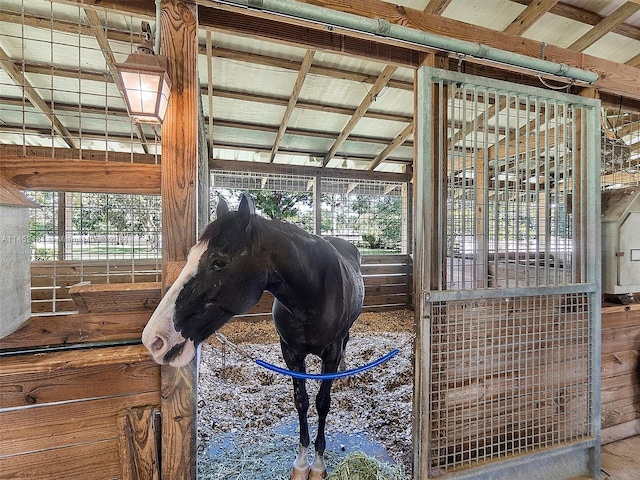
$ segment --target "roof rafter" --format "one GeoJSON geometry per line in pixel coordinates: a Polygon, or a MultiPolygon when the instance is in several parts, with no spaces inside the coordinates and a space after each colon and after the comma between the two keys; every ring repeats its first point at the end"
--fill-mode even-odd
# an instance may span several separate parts
{"type": "Polygon", "coordinates": [[[326,166],[334,155],[350,134],[360,120],[375,100],[377,96],[386,85],[393,74],[397,69],[397,67],[388,65],[383,70],[378,79],[364,98],[340,134],[324,157],[323,166],[326,166]]]}
{"type": "Polygon", "coordinates": [[[560,0],[537,0],[530,3],[503,31],[504,33],[521,36],[525,32],[546,13],[550,11],[558,2],[560,0]]]}
{"type": "Polygon", "coordinates": [[[14,63],[4,50],[0,46],[0,66],[14,82],[17,86],[21,88],[25,96],[33,106],[49,119],[53,128],[62,138],[67,145],[72,148],[78,148],[76,140],[69,131],[56,116],[54,112],[43,98],[39,95],[37,91],[26,78],[20,70],[16,67],[14,63]]]}
{"type": "MultiPolygon", "coordinates": [[[[594,26],[601,22],[605,17],[594,12],[563,2],[558,2],[550,11],[549,13],[574,21],[594,26]]],[[[626,23],[623,23],[616,26],[611,32],[640,41],[640,28],[626,23]]],[[[509,0],[524,5],[528,5],[537,0],[509,0]]]]}
{"type": "Polygon", "coordinates": [[[444,11],[451,2],[453,0],[430,0],[426,6],[423,11],[427,13],[438,15],[442,15],[444,11]]]}
{"type": "Polygon", "coordinates": [[[622,23],[628,18],[640,10],[640,4],[629,1],[627,1],[587,32],[571,44],[568,49],[576,51],[582,51],[592,45],[605,35],[610,32],[618,25],[622,23]]]}
{"type": "Polygon", "coordinates": [[[402,145],[413,132],[414,123],[412,122],[403,129],[393,140],[388,146],[383,149],[367,167],[367,170],[373,170],[381,163],[389,157],[398,147],[402,145]]]}
{"type": "Polygon", "coordinates": [[[273,162],[278,151],[279,146],[287,128],[291,116],[294,110],[307,75],[311,66],[315,52],[314,50],[307,50],[307,51],[302,62],[289,100],[278,131],[276,135],[270,157],[270,162],[273,162]]]}

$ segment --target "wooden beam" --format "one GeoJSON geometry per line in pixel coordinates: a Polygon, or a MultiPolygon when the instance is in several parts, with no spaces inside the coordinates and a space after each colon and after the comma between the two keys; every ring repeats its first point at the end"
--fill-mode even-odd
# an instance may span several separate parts
{"type": "Polygon", "coordinates": [[[60,160],[47,157],[13,157],[3,156],[0,165],[0,176],[26,190],[61,191],[69,191],[99,193],[125,193],[158,195],[160,191],[160,165],[127,164],[119,162],[108,162],[85,160],[60,160]]]}
{"type": "MultiPolygon", "coordinates": [[[[195,3],[176,0],[162,0],[161,21],[161,52],[168,57],[169,74],[172,84],[172,92],[162,129],[162,195],[163,283],[166,290],[167,273],[172,264],[186,260],[188,252],[197,239],[197,195],[199,154],[198,99],[200,92],[197,66],[198,54],[198,18],[195,3]]],[[[161,368],[162,398],[162,435],[161,478],[180,480],[196,480],[196,467],[197,357],[185,367],[178,369],[166,365],[161,368]]]]}
{"type": "Polygon", "coordinates": [[[323,166],[326,166],[336,153],[339,148],[347,138],[368,109],[376,99],[377,96],[386,85],[388,81],[396,70],[396,66],[386,66],[378,78],[376,82],[371,88],[341,132],[323,159],[323,166]]]}
{"type": "Polygon", "coordinates": [[[626,62],[625,64],[631,66],[631,67],[640,68],[640,54],[638,54],[626,62]]]}
{"type": "Polygon", "coordinates": [[[441,15],[451,2],[451,0],[430,0],[426,6],[423,11],[426,13],[437,15],[441,15]]]}
{"type": "MultiPolygon", "coordinates": [[[[542,42],[506,34],[484,27],[476,26],[406,7],[399,9],[393,4],[379,0],[351,0],[347,3],[330,0],[297,0],[302,2],[375,19],[384,19],[392,23],[449,37],[481,44],[532,57],[539,58],[543,46],[542,42]]],[[[551,45],[545,44],[545,58],[550,61],[565,64],[597,73],[601,76],[592,86],[598,89],[634,98],[640,95],[637,82],[638,70],[628,66],[593,56],[551,45]]],[[[392,39],[375,37],[379,42],[392,42],[392,39]]],[[[247,14],[254,14],[248,10],[247,14]]],[[[429,52],[429,48],[422,51],[429,52]]],[[[469,58],[469,62],[475,61],[469,58]]]]}
{"type": "Polygon", "coordinates": [[[0,145],[0,160],[13,157],[39,157],[48,158],[52,160],[91,160],[138,164],[146,164],[153,165],[160,163],[160,157],[155,155],[126,152],[95,151],[95,150],[64,149],[47,147],[16,145],[0,145]]]}
{"type": "MultiPolygon", "coordinates": [[[[388,38],[367,36],[359,45],[359,53],[350,48],[351,36],[355,33],[330,31],[319,25],[302,27],[287,20],[271,21],[268,32],[263,32],[262,22],[247,24],[246,16],[266,16],[267,14],[239,7],[231,7],[216,3],[211,0],[197,0],[199,4],[200,27],[243,34],[237,27],[243,28],[246,35],[268,38],[298,46],[302,45],[318,50],[326,50],[362,56],[392,64],[418,67],[424,59],[424,52],[431,53],[432,49],[406,45],[397,50],[399,43],[388,38]],[[232,12],[233,16],[222,21],[226,12],[232,12]],[[251,29],[260,26],[260,30],[251,29]]],[[[543,43],[535,40],[509,35],[484,27],[476,26],[406,7],[399,9],[394,4],[380,0],[351,0],[347,3],[330,0],[297,0],[301,2],[376,19],[384,19],[393,23],[434,33],[448,37],[464,40],[539,58],[543,43]]],[[[599,73],[600,77],[593,86],[605,92],[635,98],[639,96],[637,82],[638,70],[633,67],[551,45],[545,44],[545,56],[547,60],[599,73]]],[[[82,0],[64,0],[82,4],[86,8],[95,8],[122,12],[148,18],[153,18],[153,4],[145,0],[103,0],[97,4],[89,4],[82,0]]],[[[617,33],[622,29],[627,29],[625,36],[640,39],[640,28],[622,24],[612,31],[617,33]]],[[[566,8],[564,4],[559,3],[550,11],[554,14],[559,7],[566,8]]],[[[581,11],[586,17],[593,18],[593,12],[581,11]]],[[[528,5],[531,0],[512,0],[528,5]]],[[[512,71],[521,72],[513,67],[512,71]]]]}
{"type": "MultiPolygon", "coordinates": [[[[239,100],[285,106],[288,104],[288,98],[278,97],[267,95],[255,94],[236,91],[223,89],[214,89],[214,96],[239,100]]],[[[355,111],[351,108],[315,102],[298,100],[297,107],[303,109],[341,114],[352,116],[355,111]]],[[[408,115],[402,115],[390,113],[370,112],[366,111],[363,116],[369,118],[393,121],[406,122],[412,121],[412,116],[408,115]]]]}
{"type": "Polygon", "coordinates": [[[557,4],[559,0],[533,0],[511,23],[502,31],[507,34],[520,36],[525,32],[536,22],[548,12],[557,4]]]}
{"type": "Polygon", "coordinates": [[[310,49],[318,51],[335,51],[344,54],[381,62],[386,64],[403,65],[412,65],[418,62],[422,55],[410,47],[398,44],[393,45],[370,41],[370,38],[360,38],[352,35],[348,32],[339,32],[333,29],[319,28],[310,28],[297,22],[290,20],[283,21],[283,17],[264,14],[256,18],[252,11],[242,8],[233,7],[215,3],[215,8],[209,8],[203,5],[199,6],[199,14],[201,27],[238,35],[263,38],[280,43],[299,47],[303,45],[310,49]]]}
{"type": "MultiPolygon", "coordinates": [[[[85,8],[84,10],[94,36],[105,59],[106,65],[114,82],[119,90],[123,103],[126,103],[125,96],[125,90],[117,71],[115,57],[111,48],[104,28],[95,10],[85,8]]],[[[148,141],[140,123],[135,122],[135,127],[136,133],[141,143],[141,145],[145,153],[149,153],[148,148],[148,141]]]]}
{"type": "Polygon", "coordinates": [[[571,44],[567,49],[581,52],[592,45],[606,34],[611,32],[615,27],[640,10],[640,5],[633,2],[627,1],[619,7],[612,13],[606,17],[599,23],[571,44]]]}
{"type": "MultiPolygon", "coordinates": [[[[234,128],[267,132],[275,134],[278,130],[278,126],[267,125],[248,122],[225,120],[216,120],[216,125],[220,127],[234,128]]],[[[334,139],[339,132],[331,133],[333,132],[288,127],[287,134],[297,136],[330,139],[334,139]]],[[[393,138],[373,136],[363,135],[349,135],[350,141],[379,144],[386,145],[393,141],[393,138]]],[[[407,143],[412,145],[412,140],[407,143]]],[[[410,122],[411,120],[404,120],[410,122]]]]}
{"type": "Polygon", "coordinates": [[[301,65],[286,109],[280,124],[273,146],[270,156],[270,162],[273,162],[278,151],[279,145],[284,135],[291,116],[294,110],[307,75],[311,66],[315,52],[314,50],[307,50],[301,65]]]}
{"type": "Polygon", "coordinates": [[[394,151],[405,142],[408,137],[413,133],[413,128],[414,124],[412,122],[403,129],[393,140],[387,147],[383,149],[367,167],[367,170],[373,170],[388,157],[394,151]]]}
{"type": "MultiPolygon", "coordinates": [[[[593,26],[601,22],[605,17],[595,12],[584,9],[565,2],[558,2],[550,11],[550,13],[559,17],[593,26]]],[[[640,40],[640,28],[626,23],[616,25],[612,32],[632,39],[640,40]]],[[[509,0],[523,5],[529,5],[533,0],[509,0]]]]}
{"type": "Polygon", "coordinates": [[[62,123],[55,115],[53,111],[26,78],[20,70],[16,67],[14,63],[4,50],[0,46],[0,66],[20,89],[21,88],[25,96],[33,106],[43,114],[51,124],[56,133],[61,136],[65,143],[72,148],[77,148],[76,140],[62,123]]]}

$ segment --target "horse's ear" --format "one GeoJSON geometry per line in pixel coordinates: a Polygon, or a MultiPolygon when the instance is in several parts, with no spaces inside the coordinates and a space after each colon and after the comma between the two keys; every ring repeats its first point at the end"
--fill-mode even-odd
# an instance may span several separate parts
{"type": "Polygon", "coordinates": [[[221,196],[219,194],[218,198],[218,202],[216,210],[216,217],[219,218],[224,214],[230,211],[227,203],[225,199],[221,196]]]}
{"type": "Polygon", "coordinates": [[[240,222],[242,227],[246,228],[249,224],[251,216],[255,214],[255,202],[252,196],[243,192],[242,196],[238,211],[240,222]]]}

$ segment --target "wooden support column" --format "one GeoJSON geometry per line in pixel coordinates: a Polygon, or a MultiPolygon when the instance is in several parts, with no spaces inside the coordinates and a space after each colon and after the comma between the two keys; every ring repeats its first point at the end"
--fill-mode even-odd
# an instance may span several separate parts
{"type": "MultiPolygon", "coordinates": [[[[168,56],[168,69],[172,84],[172,93],[162,129],[162,164],[161,177],[162,209],[163,287],[167,288],[171,280],[167,274],[176,265],[185,261],[190,248],[197,238],[198,132],[198,104],[199,86],[197,70],[198,41],[197,34],[197,9],[195,3],[175,0],[163,0],[161,16],[161,54],[168,56]]],[[[196,438],[197,358],[184,368],[177,369],[167,366],[162,367],[162,478],[174,480],[192,480],[196,478],[196,438]]]]}

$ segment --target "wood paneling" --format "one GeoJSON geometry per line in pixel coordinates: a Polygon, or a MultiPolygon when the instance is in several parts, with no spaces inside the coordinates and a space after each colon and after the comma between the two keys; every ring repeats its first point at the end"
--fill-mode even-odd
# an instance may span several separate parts
{"type": "Polygon", "coordinates": [[[118,452],[117,439],[113,439],[85,444],[71,445],[61,448],[8,457],[0,457],[0,480],[6,480],[88,480],[112,480],[121,478],[121,469],[118,452]]]}
{"type": "Polygon", "coordinates": [[[602,445],[635,435],[640,434],[640,304],[626,305],[604,304],[602,311],[602,330],[601,395],[601,413],[602,445]]]}
{"type": "Polygon", "coordinates": [[[85,313],[141,311],[148,310],[150,315],[161,300],[160,282],[142,282],[137,283],[94,285],[79,284],[69,288],[69,294],[74,301],[80,313],[85,313]]]}
{"type": "Polygon", "coordinates": [[[64,191],[108,193],[151,194],[156,195],[160,193],[160,169],[159,165],[133,164],[125,164],[118,162],[106,162],[86,160],[59,160],[46,157],[3,157],[0,167],[0,175],[24,190],[64,191]]]}
{"type": "MultiPolygon", "coordinates": [[[[161,402],[160,367],[153,363],[144,346],[131,346],[77,349],[57,352],[24,353],[3,357],[0,376],[0,479],[48,479],[83,480],[87,478],[110,480],[123,478],[118,443],[118,417],[120,412],[138,407],[157,408],[161,402]]],[[[85,330],[90,330],[91,325],[84,325],[85,330]]],[[[141,432],[132,432],[133,437],[141,432]]]]}
{"type": "Polygon", "coordinates": [[[26,325],[10,335],[0,339],[0,350],[13,350],[47,346],[70,345],[83,343],[114,342],[139,340],[143,329],[152,314],[148,311],[132,312],[38,316],[32,317],[26,325]]]}
{"type": "Polygon", "coordinates": [[[16,355],[4,358],[0,375],[0,409],[37,405],[83,399],[122,395],[132,391],[141,392],[159,391],[159,380],[157,374],[157,366],[152,360],[144,346],[136,346],[95,348],[87,350],[81,349],[67,351],[16,355]]]}
{"type": "Polygon", "coordinates": [[[75,444],[82,444],[118,438],[117,419],[119,412],[139,406],[153,405],[160,406],[160,389],[154,392],[133,394],[115,397],[94,399],[81,402],[72,402],[58,405],[52,404],[26,410],[18,409],[0,412],[0,420],[3,426],[0,432],[0,456],[5,457],[56,449],[75,444]]]}

